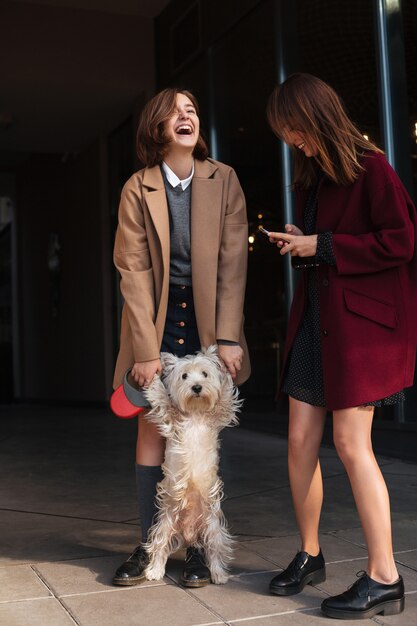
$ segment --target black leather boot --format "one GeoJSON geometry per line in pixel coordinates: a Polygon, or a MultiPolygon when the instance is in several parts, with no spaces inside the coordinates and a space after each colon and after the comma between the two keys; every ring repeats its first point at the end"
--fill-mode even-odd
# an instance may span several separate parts
{"type": "Polygon", "coordinates": [[[341,619],[367,619],[379,614],[387,616],[401,613],[404,609],[405,602],[404,593],[404,584],[401,575],[398,580],[391,584],[386,584],[380,583],[372,579],[363,571],[357,573],[358,579],[348,590],[341,594],[324,600],[321,606],[322,613],[329,617],[341,619]]]}
{"type": "Polygon", "coordinates": [[[130,586],[137,585],[145,579],[144,571],[149,561],[149,556],[141,544],[134,551],[131,555],[116,571],[112,581],[114,585],[121,586],[130,586]]]}
{"type": "Polygon", "coordinates": [[[272,594],[285,596],[297,594],[308,584],[317,584],[326,581],[325,562],[321,550],[315,558],[304,551],[298,552],[293,560],[286,569],[271,580],[269,589],[272,594]]]}
{"type": "Polygon", "coordinates": [[[210,571],[209,570],[205,563],[203,554],[198,549],[190,546],[187,550],[185,564],[180,582],[184,587],[200,587],[208,585],[211,581],[210,571]]]}

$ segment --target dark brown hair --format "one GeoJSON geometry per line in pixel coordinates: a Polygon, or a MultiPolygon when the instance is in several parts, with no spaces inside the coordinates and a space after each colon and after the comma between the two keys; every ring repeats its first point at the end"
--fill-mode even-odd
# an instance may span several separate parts
{"type": "Polygon", "coordinates": [[[316,178],[318,166],[332,180],[338,184],[347,185],[354,182],[362,169],[359,160],[362,153],[366,150],[382,152],[378,147],[364,137],[347,115],[341,100],[334,90],[319,78],[306,73],[298,73],[292,75],[272,92],[267,105],[267,119],[274,133],[282,140],[285,135],[285,131],[292,130],[300,131],[313,141],[318,152],[315,158],[307,157],[300,149],[294,151],[294,184],[304,188],[310,187],[316,178]]]}
{"type": "MultiPolygon", "coordinates": [[[[173,115],[176,105],[176,96],[180,93],[189,98],[196,110],[197,115],[199,115],[198,104],[194,95],[188,91],[175,88],[166,88],[154,96],[145,106],[140,116],[137,132],[137,141],[136,145],[138,158],[143,164],[149,167],[161,164],[169,146],[170,141],[165,134],[164,130],[166,121],[173,115]]],[[[204,160],[208,157],[208,148],[203,138],[200,134],[193,152],[193,156],[197,159],[204,160]]]]}

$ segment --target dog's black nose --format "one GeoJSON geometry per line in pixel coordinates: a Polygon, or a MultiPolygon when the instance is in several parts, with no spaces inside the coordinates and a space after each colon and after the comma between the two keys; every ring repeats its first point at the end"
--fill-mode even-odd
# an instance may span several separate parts
{"type": "Polygon", "coordinates": [[[192,390],[197,394],[199,394],[201,392],[202,388],[202,386],[198,384],[192,386],[192,390]]]}

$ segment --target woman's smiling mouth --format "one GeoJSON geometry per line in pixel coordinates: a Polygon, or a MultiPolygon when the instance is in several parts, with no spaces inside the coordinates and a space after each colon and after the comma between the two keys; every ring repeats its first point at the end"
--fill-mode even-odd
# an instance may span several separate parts
{"type": "Polygon", "coordinates": [[[178,127],[177,127],[175,132],[178,134],[185,135],[191,135],[193,132],[193,128],[188,124],[183,124],[178,127]]]}

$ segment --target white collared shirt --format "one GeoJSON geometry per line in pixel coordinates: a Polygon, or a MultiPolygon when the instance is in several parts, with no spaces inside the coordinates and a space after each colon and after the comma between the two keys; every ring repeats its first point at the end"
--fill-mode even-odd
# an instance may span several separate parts
{"type": "Polygon", "coordinates": [[[183,180],[180,180],[176,174],[172,170],[165,162],[162,162],[162,167],[165,173],[167,179],[171,186],[176,188],[180,183],[183,191],[190,185],[194,174],[194,162],[193,160],[192,170],[190,176],[183,180]]]}

